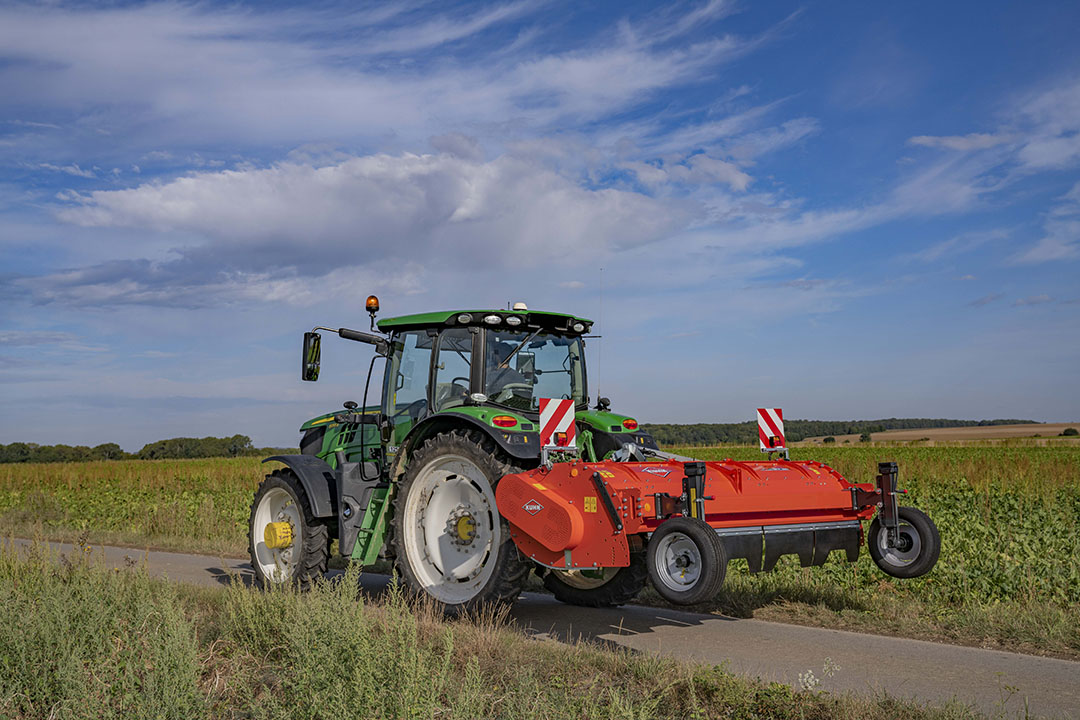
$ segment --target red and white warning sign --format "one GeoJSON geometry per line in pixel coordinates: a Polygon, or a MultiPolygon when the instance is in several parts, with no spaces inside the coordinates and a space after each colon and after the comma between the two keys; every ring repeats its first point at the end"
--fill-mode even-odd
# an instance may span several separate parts
{"type": "Polygon", "coordinates": [[[757,414],[759,433],[759,442],[761,451],[766,452],[776,450],[782,450],[786,448],[782,412],[781,408],[757,408],[757,414]]]}
{"type": "Polygon", "coordinates": [[[540,398],[539,402],[540,418],[540,447],[553,447],[576,448],[575,408],[573,399],[558,399],[540,398]]]}

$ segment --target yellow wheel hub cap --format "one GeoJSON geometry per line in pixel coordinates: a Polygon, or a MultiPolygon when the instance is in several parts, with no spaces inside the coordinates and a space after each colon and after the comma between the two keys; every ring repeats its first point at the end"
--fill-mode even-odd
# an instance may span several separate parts
{"type": "Polygon", "coordinates": [[[476,527],[474,519],[471,516],[467,515],[458,519],[456,523],[455,529],[458,536],[459,540],[466,543],[473,540],[476,534],[476,527]]]}
{"type": "Polygon", "coordinates": [[[293,541],[293,530],[291,524],[287,522],[274,522],[267,524],[264,530],[264,541],[267,547],[273,549],[278,549],[287,547],[291,545],[293,541]]]}

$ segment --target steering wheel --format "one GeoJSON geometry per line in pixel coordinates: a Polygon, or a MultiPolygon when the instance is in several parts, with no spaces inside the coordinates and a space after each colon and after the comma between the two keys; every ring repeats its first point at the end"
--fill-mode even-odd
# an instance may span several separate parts
{"type": "Polygon", "coordinates": [[[449,399],[454,398],[464,401],[469,395],[469,388],[470,378],[459,376],[451,379],[449,386],[439,391],[435,406],[441,409],[449,399]]]}
{"type": "Polygon", "coordinates": [[[515,390],[525,390],[531,398],[533,387],[532,383],[508,383],[499,390],[494,399],[498,403],[506,400],[513,396],[515,390]]]}

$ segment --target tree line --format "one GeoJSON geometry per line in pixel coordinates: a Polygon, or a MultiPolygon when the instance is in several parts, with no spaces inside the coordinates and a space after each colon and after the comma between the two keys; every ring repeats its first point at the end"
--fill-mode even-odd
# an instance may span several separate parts
{"type": "MultiPolygon", "coordinates": [[[[252,456],[278,453],[282,448],[255,448],[249,436],[235,435],[230,437],[176,438],[161,440],[146,444],[139,451],[132,453],[125,452],[117,443],[106,443],[95,446],[44,445],[17,442],[5,445],[0,443],[0,463],[53,462],[80,462],[101,460],[150,459],[181,459],[252,456]]],[[[283,451],[294,453],[298,451],[294,448],[283,451]]]]}
{"type": "MultiPolygon", "coordinates": [[[[964,420],[912,418],[889,418],[876,420],[840,421],[804,420],[784,420],[785,437],[788,442],[796,442],[810,437],[874,433],[887,430],[982,426],[1035,423],[1030,420],[1004,419],[971,421],[964,420]]],[[[654,436],[657,442],[664,445],[691,445],[706,446],[720,444],[756,444],[758,440],[758,428],[756,420],[740,423],[698,424],[654,424],[644,423],[640,426],[654,436]]]]}
{"type": "MultiPolygon", "coordinates": [[[[0,446],[0,463],[53,462],[80,462],[102,460],[148,459],[185,459],[221,457],[259,456],[298,452],[297,448],[256,448],[248,435],[235,435],[230,437],[172,438],[149,443],[133,454],[126,452],[116,443],[106,443],[95,446],[43,445],[17,442],[0,446]]],[[[1035,423],[1029,420],[1004,419],[975,421],[940,419],[891,418],[881,420],[851,421],[784,420],[787,441],[794,442],[810,437],[834,435],[868,434],[887,430],[978,426],[1035,423]]],[[[642,428],[651,433],[659,444],[669,445],[755,444],[758,438],[756,422],[719,424],[641,424],[642,428]]]]}

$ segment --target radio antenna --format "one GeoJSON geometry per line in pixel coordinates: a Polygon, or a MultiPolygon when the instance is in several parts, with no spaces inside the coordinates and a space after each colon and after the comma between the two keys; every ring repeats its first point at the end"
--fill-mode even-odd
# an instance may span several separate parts
{"type": "Polygon", "coordinates": [[[597,323],[599,330],[597,341],[597,379],[596,397],[599,406],[599,398],[602,397],[600,390],[600,380],[603,376],[602,367],[602,346],[601,344],[604,330],[603,319],[603,294],[604,290],[603,275],[603,267],[599,268],[599,303],[597,323]]]}

